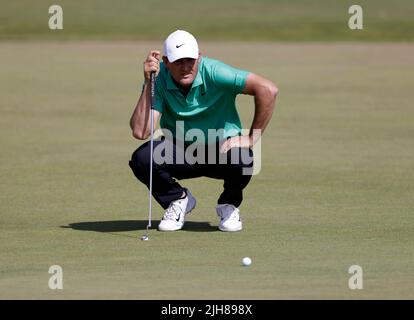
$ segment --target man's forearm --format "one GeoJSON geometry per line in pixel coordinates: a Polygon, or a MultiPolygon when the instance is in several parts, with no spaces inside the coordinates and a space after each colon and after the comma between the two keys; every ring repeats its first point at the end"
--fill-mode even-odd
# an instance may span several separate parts
{"type": "Polygon", "coordinates": [[[274,88],[264,86],[257,92],[254,99],[255,101],[255,109],[254,118],[250,130],[249,135],[251,139],[253,146],[263,133],[269,122],[272,116],[275,105],[275,102],[278,90],[275,86],[274,88]]]}
{"type": "Polygon", "coordinates": [[[138,139],[144,139],[148,136],[150,128],[150,86],[146,83],[143,88],[143,90],[135,108],[130,120],[130,126],[132,130],[134,136],[138,139]]]}

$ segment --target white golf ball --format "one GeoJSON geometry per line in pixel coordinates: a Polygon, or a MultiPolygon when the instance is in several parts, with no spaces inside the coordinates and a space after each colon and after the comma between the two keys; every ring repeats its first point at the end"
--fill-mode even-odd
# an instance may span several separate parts
{"type": "Polygon", "coordinates": [[[242,264],[245,266],[250,266],[252,262],[252,260],[248,257],[244,257],[242,260],[242,264]]]}

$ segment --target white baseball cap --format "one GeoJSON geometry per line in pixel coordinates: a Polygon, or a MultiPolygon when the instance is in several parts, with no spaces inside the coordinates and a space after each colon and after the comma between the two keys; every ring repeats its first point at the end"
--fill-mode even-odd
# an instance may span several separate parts
{"type": "Polygon", "coordinates": [[[164,54],[168,59],[171,63],[179,59],[184,58],[190,58],[197,59],[199,55],[199,50],[198,46],[197,41],[193,35],[185,31],[181,30],[177,30],[170,34],[167,38],[164,43],[164,54]]]}

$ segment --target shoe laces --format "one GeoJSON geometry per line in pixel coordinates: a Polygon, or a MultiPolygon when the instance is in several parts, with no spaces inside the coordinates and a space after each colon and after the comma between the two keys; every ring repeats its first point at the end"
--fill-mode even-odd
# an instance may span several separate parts
{"type": "Polygon", "coordinates": [[[180,206],[179,205],[179,200],[177,201],[173,201],[169,206],[166,211],[164,215],[164,219],[167,220],[172,220],[177,218],[182,212],[182,210],[180,206]]]}

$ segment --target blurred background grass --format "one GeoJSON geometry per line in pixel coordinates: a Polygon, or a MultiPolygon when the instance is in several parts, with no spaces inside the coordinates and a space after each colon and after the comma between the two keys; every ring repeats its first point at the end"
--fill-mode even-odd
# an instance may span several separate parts
{"type": "Polygon", "coordinates": [[[0,0],[0,39],[102,39],[111,40],[115,39],[132,40],[162,40],[171,30],[179,28],[189,30],[202,40],[249,40],[272,41],[414,41],[414,0],[362,0],[358,1],[340,0],[297,0],[293,1],[283,0],[210,0],[206,1],[178,0],[171,2],[156,0],[121,0],[117,1],[101,0],[61,0],[57,1],[45,0],[22,0],[16,1],[0,0]],[[348,8],[355,3],[361,5],[364,10],[364,29],[355,31],[348,29],[348,8]],[[60,4],[63,8],[64,30],[51,31],[48,27],[49,14],[47,9],[53,4],[60,4]]]}

